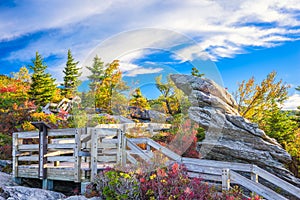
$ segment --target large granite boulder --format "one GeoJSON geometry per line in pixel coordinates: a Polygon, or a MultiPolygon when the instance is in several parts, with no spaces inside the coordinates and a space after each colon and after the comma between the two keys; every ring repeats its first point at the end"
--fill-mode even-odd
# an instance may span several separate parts
{"type": "Polygon", "coordinates": [[[273,173],[278,175],[282,178],[300,185],[300,181],[291,174],[285,167],[291,160],[291,156],[273,139],[267,136],[263,130],[259,129],[257,124],[252,123],[240,116],[237,110],[237,104],[231,95],[223,88],[217,85],[213,80],[186,75],[175,74],[170,76],[177,87],[183,91],[189,98],[191,105],[188,111],[189,117],[206,130],[206,135],[204,140],[198,144],[199,151],[203,158],[207,159],[224,161],[248,163],[255,164],[273,173]]]}

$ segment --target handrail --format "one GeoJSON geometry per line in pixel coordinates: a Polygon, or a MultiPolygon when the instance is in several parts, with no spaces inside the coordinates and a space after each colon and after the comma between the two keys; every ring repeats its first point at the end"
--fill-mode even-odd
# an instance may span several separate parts
{"type": "Polygon", "coordinates": [[[245,172],[249,173],[254,174],[281,188],[287,192],[297,197],[300,197],[300,188],[299,188],[276,176],[268,172],[253,164],[238,163],[219,161],[201,159],[189,158],[182,157],[167,148],[152,140],[148,138],[140,138],[136,139],[129,139],[133,142],[138,143],[145,143],[145,142],[153,148],[159,151],[168,157],[187,166],[187,169],[192,173],[204,174],[205,177],[211,177],[207,174],[211,174],[214,180],[217,174],[220,178],[219,181],[222,181],[222,169],[229,169],[229,178],[233,182],[239,184],[260,195],[268,199],[286,199],[286,198],[278,194],[269,188],[257,182],[256,177],[253,181],[239,174],[235,171],[245,172]]]}
{"type": "Polygon", "coordinates": [[[291,194],[296,195],[294,196],[300,197],[300,188],[297,187],[287,182],[272,174],[266,171],[255,165],[254,164],[253,170],[252,172],[259,175],[262,178],[266,180],[283,189],[291,194]]]}
{"type": "Polygon", "coordinates": [[[265,198],[272,200],[286,200],[288,199],[279,194],[267,187],[259,183],[253,181],[231,170],[230,171],[230,179],[247,188],[256,193],[259,195],[263,196],[265,198]]]}
{"type": "MultiPolygon", "coordinates": [[[[86,148],[90,151],[88,155],[91,157],[90,161],[91,177],[94,178],[97,173],[97,163],[107,157],[112,155],[116,151],[116,163],[126,164],[126,160],[136,164],[135,154],[146,161],[151,161],[152,154],[148,154],[154,149],[171,159],[172,161],[181,163],[185,165],[191,175],[200,174],[208,180],[227,181],[227,183],[237,183],[262,196],[269,199],[286,199],[266,186],[259,183],[257,177],[264,179],[272,184],[281,188],[292,195],[300,198],[300,188],[299,188],[253,164],[238,163],[200,159],[190,158],[186,158],[179,155],[149,138],[125,138],[120,128],[105,126],[101,128],[69,129],[48,130],[48,136],[54,139],[47,144],[47,149],[51,151],[45,153],[44,158],[50,162],[63,161],[74,163],[74,181],[81,182],[81,166],[82,148],[86,148]],[[245,172],[251,174],[251,180],[237,173],[238,172],[245,172]],[[147,150],[141,149],[137,144],[147,144],[147,150]],[[227,179],[221,172],[228,169],[227,179]],[[98,160],[98,149],[102,152],[99,156],[104,156],[98,160]],[[111,138],[116,135],[118,139],[104,139],[111,138]],[[116,149],[111,151],[106,151],[111,148],[116,149]],[[68,136],[68,138],[61,138],[61,136],[68,136]],[[73,156],[68,155],[67,153],[73,153],[73,156]],[[116,144],[113,148],[111,143],[116,144]],[[59,137],[57,140],[55,137],[59,137]]],[[[40,132],[33,131],[31,132],[18,132],[13,134],[13,176],[18,178],[18,161],[39,161],[39,144],[26,144],[21,141],[33,138],[38,138],[40,132]]],[[[126,124],[122,126],[123,129],[134,126],[126,124]]],[[[151,128],[155,127],[151,125],[151,128]]]]}

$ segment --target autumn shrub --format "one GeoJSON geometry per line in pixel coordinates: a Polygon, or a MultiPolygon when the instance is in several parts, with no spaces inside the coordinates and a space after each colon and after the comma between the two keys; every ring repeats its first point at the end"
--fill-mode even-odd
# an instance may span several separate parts
{"type": "Polygon", "coordinates": [[[187,199],[224,200],[257,200],[262,199],[258,196],[251,198],[247,198],[243,197],[242,190],[239,188],[235,187],[231,190],[220,194],[213,187],[202,181],[202,179],[198,177],[191,178],[188,176],[188,172],[185,166],[175,163],[169,166],[163,166],[155,168],[149,167],[149,165],[144,165],[128,167],[122,171],[118,168],[115,169],[109,168],[99,173],[99,174],[93,182],[87,186],[85,195],[89,198],[96,196],[109,200],[118,199],[122,200],[123,199],[160,200],[183,200],[187,199]]]}
{"type": "Polygon", "coordinates": [[[159,168],[154,171],[146,173],[140,173],[138,176],[140,183],[141,199],[200,199],[214,199],[217,197],[217,193],[213,189],[213,188],[202,182],[201,178],[189,178],[185,166],[174,163],[174,164],[164,168],[159,168]]]}
{"type": "MultiPolygon", "coordinates": [[[[186,157],[195,158],[199,158],[200,156],[199,152],[197,150],[197,144],[198,140],[197,135],[203,129],[198,126],[198,124],[194,123],[189,119],[182,119],[181,124],[179,124],[176,133],[170,132],[162,132],[152,137],[152,139],[164,146],[166,146],[171,150],[180,155],[186,157]]],[[[204,134],[203,132],[204,136],[201,137],[205,137],[205,132],[204,134]]]]}
{"type": "Polygon", "coordinates": [[[99,173],[96,177],[93,183],[87,186],[85,195],[88,197],[98,196],[104,199],[111,200],[117,199],[121,200],[132,199],[139,199],[140,194],[139,189],[139,184],[138,180],[134,174],[133,172],[125,172],[119,171],[109,168],[99,173]]]}
{"type": "Polygon", "coordinates": [[[99,124],[114,124],[118,123],[117,120],[116,120],[109,115],[96,115],[92,117],[91,120],[89,120],[88,124],[91,126],[95,126],[99,124]]]}

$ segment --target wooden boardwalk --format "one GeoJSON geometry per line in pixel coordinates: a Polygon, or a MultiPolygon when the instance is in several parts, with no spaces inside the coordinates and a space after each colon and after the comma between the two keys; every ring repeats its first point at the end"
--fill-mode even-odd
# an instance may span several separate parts
{"type": "Polygon", "coordinates": [[[150,135],[161,129],[168,129],[171,125],[150,123],[144,124],[123,124],[101,125],[96,128],[62,129],[53,130],[48,128],[42,123],[36,123],[40,131],[32,132],[18,132],[13,134],[13,177],[18,181],[23,178],[35,178],[43,180],[43,188],[48,189],[53,188],[53,180],[81,182],[83,186],[87,183],[93,181],[99,171],[109,166],[112,167],[116,164],[123,165],[130,164],[137,164],[140,160],[150,162],[153,160],[154,154],[158,153],[163,156],[170,162],[178,162],[184,164],[187,168],[191,177],[196,176],[200,176],[206,181],[214,183],[218,183],[222,186],[222,190],[229,190],[232,184],[236,184],[264,197],[264,198],[277,200],[286,198],[259,182],[263,178],[275,186],[287,192],[296,197],[300,198],[300,189],[270,173],[256,166],[257,165],[187,158],[182,157],[173,152],[169,149],[148,138],[127,138],[124,133],[136,130],[147,132],[150,135]],[[146,148],[141,148],[139,144],[143,144],[146,148]],[[249,179],[243,174],[248,174],[249,179]]]}

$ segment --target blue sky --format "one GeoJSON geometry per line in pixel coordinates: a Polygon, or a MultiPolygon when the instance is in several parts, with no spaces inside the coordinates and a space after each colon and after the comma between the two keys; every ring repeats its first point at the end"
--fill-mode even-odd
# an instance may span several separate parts
{"type": "MultiPolygon", "coordinates": [[[[300,0],[230,0],[214,0],[160,1],[156,0],[146,1],[119,1],[67,0],[63,1],[57,0],[48,1],[32,0],[0,0],[0,74],[7,74],[16,71],[22,66],[29,66],[37,50],[42,55],[48,67],[48,71],[60,82],[63,76],[62,71],[66,62],[67,50],[71,49],[74,57],[82,67],[90,64],[93,56],[97,54],[106,62],[110,62],[117,57],[120,61],[125,80],[129,82],[138,82],[137,86],[142,86],[144,92],[148,91],[156,76],[160,74],[166,75],[170,73],[189,73],[191,68],[195,65],[209,77],[227,88],[231,92],[236,89],[237,83],[254,76],[259,82],[269,73],[274,70],[278,72],[278,78],[291,85],[289,93],[291,97],[284,107],[293,108],[300,104],[300,94],[293,89],[300,84],[300,0]]],[[[83,81],[88,74],[88,70],[83,69],[83,81]]],[[[148,94],[153,96],[155,91],[148,94]]]]}

